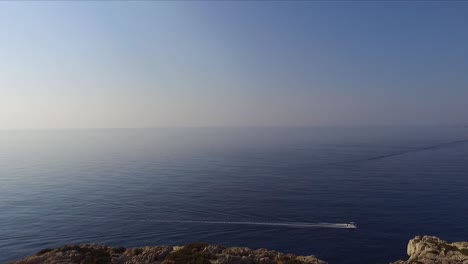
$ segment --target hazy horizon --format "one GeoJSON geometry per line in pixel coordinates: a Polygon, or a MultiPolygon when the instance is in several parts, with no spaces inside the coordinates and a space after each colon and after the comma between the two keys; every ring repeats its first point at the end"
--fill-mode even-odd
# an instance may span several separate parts
{"type": "Polygon", "coordinates": [[[229,126],[230,125],[222,126],[163,126],[141,127],[39,127],[17,128],[0,128],[0,131],[46,131],[89,130],[152,130],[191,129],[267,129],[314,129],[312,128],[323,129],[332,128],[336,129],[340,128],[345,129],[383,129],[387,128],[398,129],[405,129],[442,128],[468,128],[468,125],[462,124],[457,124],[452,124],[396,124],[398,125],[373,124],[337,125],[291,125],[279,126],[281,125],[273,126],[229,126]]]}
{"type": "Polygon", "coordinates": [[[468,113],[468,74],[468,30],[468,2],[216,2],[0,2],[0,130],[9,129],[154,128],[165,127],[267,127],[457,125],[466,126],[468,113]]]}

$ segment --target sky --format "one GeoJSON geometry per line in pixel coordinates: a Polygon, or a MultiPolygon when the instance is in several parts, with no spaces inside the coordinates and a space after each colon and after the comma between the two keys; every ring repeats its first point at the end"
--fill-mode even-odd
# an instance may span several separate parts
{"type": "Polygon", "coordinates": [[[178,127],[231,126],[322,126],[357,125],[451,125],[468,124],[468,2],[383,1],[297,1],[248,2],[244,1],[177,1],[173,2],[127,1],[1,1],[0,6],[0,129],[178,127]]]}

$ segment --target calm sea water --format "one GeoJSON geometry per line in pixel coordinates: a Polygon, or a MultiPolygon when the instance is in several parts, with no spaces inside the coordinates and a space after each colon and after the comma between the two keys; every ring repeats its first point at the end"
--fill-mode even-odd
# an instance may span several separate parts
{"type": "Polygon", "coordinates": [[[415,235],[426,234],[435,235],[447,240],[468,240],[468,128],[458,127],[442,128],[427,127],[423,128],[293,128],[153,129],[26,131],[0,131],[0,263],[18,259],[44,248],[73,243],[102,243],[128,247],[162,244],[174,245],[197,241],[233,246],[261,247],[299,254],[312,254],[331,263],[385,263],[405,257],[407,241],[415,235]],[[318,222],[341,223],[356,221],[360,227],[356,230],[325,228],[297,228],[285,226],[269,226],[210,223],[205,221],[230,222],[242,221],[279,223],[294,222],[318,222]]]}

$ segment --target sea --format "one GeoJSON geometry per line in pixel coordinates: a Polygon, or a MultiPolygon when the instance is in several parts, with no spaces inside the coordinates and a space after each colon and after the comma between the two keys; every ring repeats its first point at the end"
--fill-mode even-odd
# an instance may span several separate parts
{"type": "Polygon", "coordinates": [[[378,127],[293,127],[98,129],[27,130],[0,130],[0,263],[17,260],[45,248],[81,243],[100,243],[114,246],[133,247],[152,245],[178,245],[194,242],[277,250],[281,252],[315,256],[332,264],[385,263],[406,258],[407,241],[417,235],[433,235],[449,241],[468,241],[468,126],[417,126],[399,127],[383,126],[378,127]],[[348,222],[356,222],[357,229],[340,228],[348,222]]]}

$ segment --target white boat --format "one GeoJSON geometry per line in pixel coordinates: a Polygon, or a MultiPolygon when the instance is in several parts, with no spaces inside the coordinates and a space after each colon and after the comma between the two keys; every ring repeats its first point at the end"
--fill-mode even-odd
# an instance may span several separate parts
{"type": "Polygon", "coordinates": [[[345,228],[354,229],[358,228],[357,227],[357,224],[354,222],[350,222],[346,224],[345,223],[345,228]]]}

